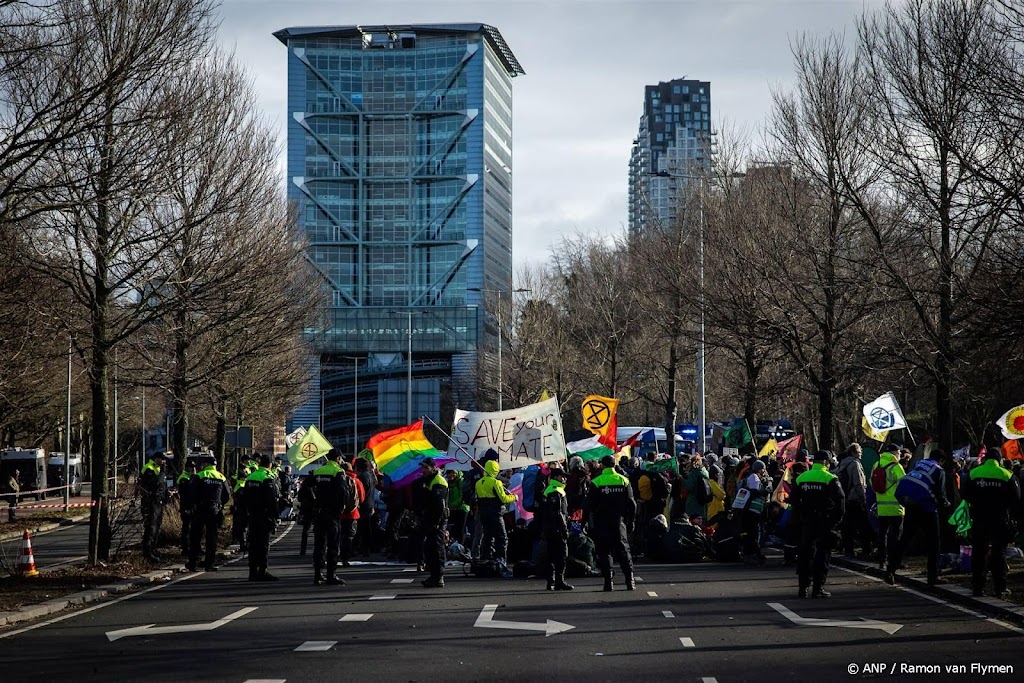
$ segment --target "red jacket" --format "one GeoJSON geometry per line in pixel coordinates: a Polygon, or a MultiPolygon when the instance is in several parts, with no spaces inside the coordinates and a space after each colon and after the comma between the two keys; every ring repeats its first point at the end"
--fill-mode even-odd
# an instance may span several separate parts
{"type": "Polygon", "coordinates": [[[352,479],[356,489],[356,504],[354,510],[348,513],[342,512],[340,519],[344,521],[357,520],[360,518],[359,507],[365,497],[365,488],[359,480],[355,471],[350,470],[346,470],[346,474],[352,479]]]}

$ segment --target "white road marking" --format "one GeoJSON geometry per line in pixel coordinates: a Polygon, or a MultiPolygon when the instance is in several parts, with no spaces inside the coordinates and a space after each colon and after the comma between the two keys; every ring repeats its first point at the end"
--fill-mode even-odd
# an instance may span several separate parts
{"type": "Polygon", "coordinates": [[[375,594],[370,597],[369,600],[388,600],[395,599],[397,596],[393,594],[375,594]]]}
{"type": "Polygon", "coordinates": [[[634,577],[635,581],[638,582],[643,582],[644,580],[643,578],[639,577],[634,577]]]}
{"type": "MultiPolygon", "coordinates": [[[[79,610],[36,624],[0,634],[0,640],[59,622],[132,599],[146,594],[200,576],[208,576],[207,574],[198,572],[186,574],[178,578],[170,580],[155,586],[117,598],[108,602],[104,602],[79,610]]],[[[276,544],[296,526],[293,520],[277,538],[271,541],[271,545],[276,544]]],[[[243,558],[240,556],[224,564],[230,564],[243,558]]]]}
{"type": "Polygon", "coordinates": [[[701,683],[718,683],[716,678],[712,677],[702,677],[701,681],[703,682],[701,683]]]}
{"type": "Polygon", "coordinates": [[[355,613],[351,614],[347,614],[338,620],[341,622],[365,622],[371,619],[373,615],[372,613],[355,613]]]}
{"type": "Polygon", "coordinates": [[[418,570],[415,568],[406,568],[401,571],[405,572],[415,572],[418,570]]]}
{"type": "Polygon", "coordinates": [[[675,615],[670,611],[662,611],[663,616],[666,618],[675,618],[675,615]]]}
{"type": "Polygon", "coordinates": [[[296,652],[322,652],[331,650],[337,643],[337,641],[307,641],[293,650],[296,652]]]}
{"type": "Polygon", "coordinates": [[[574,626],[555,621],[549,619],[544,623],[502,621],[492,619],[499,605],[492,604],[484,606],[473,627],[490,628],[495,628],[544,632],[546,637],[573,629],[574,626]]]}
{"type": "Polygon", "coordinates": [[[212,631],[254,611],[258,607],[245,607],[222,618],[208,623],[185,624],[162,626],[151,624],[106,632],[107,639],[111,642],[127,637],[138,636],[146,636],[181,633],[212,631]]]}
{"type": "Polygon", "coordinates": [[[892,635],[901,629],[904,625],[863,618],[856,620],[827,619],[802,617],[793,612],[780,603],[767,603],[767,605],[795,624],[801,626],[824,627],[839,627],[861,629],[877,629],[892,635]]]}
{"type": "Polygon", "coordinates": [[[410,584],[414,582],[414,579],[403,579],[398,578],[391,580],[390,584],[410,584]]]}
{"type": "Polygon", "coordinates": [[[658,597],[657,593],[654,591],[648,591],[647,594],[651,597],[658,597]]]}
{"type": "Polygon", "coordinates": [[[695,647],[694,641],[688,637],[680,637],[680,640],[683,646],[689,648],[695,647]]]}
{"type": "MultiPolygon", "coordinates": [[[[997,619],[989,618],[978,612],[962,606],[902,585],[898,585],[894,587],[903,591],[916,596],[945,606],[964,613],[974,617],[988,621],[994,624],[1015,632],[1024,635],[1024,630],[1003,621],[997,619]]],[[[843,571],[868,579],[872,581],[880,582],[881,579],[853,570],[843,567],[838,567],[843,571]]]]}
{"type": "Polygon", "coordinates": [[[286,679],[248,679],[243,683],[286,683],[286,679]]]}

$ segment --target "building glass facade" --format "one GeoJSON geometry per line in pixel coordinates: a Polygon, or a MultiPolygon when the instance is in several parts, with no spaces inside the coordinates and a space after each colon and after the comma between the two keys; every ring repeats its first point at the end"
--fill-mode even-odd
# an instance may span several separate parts
{"type": "Polygon", "coordinates": [[[629,199],[628,226],[631,234],[641,234],[650,228],[669,227],[675,222],[677,209],[688,179],[680,176],[697,176],[710,171],[713,134],[711,124],[711,86],[707,81],[676,79],[645,87],[644,108],[640,121],[638,134],[633,143],[629,168],[629,199]]]}
{"type": "Polygon", "coordinates": [[[289,426],[319,424],[336,446],[359,445],[379,429],[406,423],[408,398],[413,397],[413,420],[425,414],[438,421],[447,402],[472,407],[476,351],[484,346],[483,291],[511,289],[512,171],[512,78],[524,72],[498,31],[484,24],[434,24],[426,25],[285,28],[274,35],[288,47],[288,188],[309,242],[308,258],[321,274],[330,299],[329,319],[317,336],[319,356],[314,362],[314,386],[308,403],[295,413],[289,426]],[[407,384],[410,342],[413,385],[407,384]]]}

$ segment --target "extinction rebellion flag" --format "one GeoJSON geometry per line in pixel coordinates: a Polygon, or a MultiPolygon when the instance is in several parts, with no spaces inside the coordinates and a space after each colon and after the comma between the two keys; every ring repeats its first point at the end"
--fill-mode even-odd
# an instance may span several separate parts
{"type": "Polygon", "coordinates": [[[863,415],[867,420],[869,426],[876,432],[887,432],[891,430],[907,428],[907,424],[900,408],[893,393],[890,391],[864,406],[863,415]]]}

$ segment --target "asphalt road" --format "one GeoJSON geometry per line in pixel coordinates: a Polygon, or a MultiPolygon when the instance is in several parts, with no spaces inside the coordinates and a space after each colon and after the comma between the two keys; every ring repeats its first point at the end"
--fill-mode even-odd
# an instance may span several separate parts
{"type": "Polygon", "coordinates": [[[640,565],[638,591],[602,593],[600,578],[575,580],[577,591],[547,593],[541,580],[468,579],[450,567],[446,589],[421,589],[418,575],[401,566],[357,566],[343,571],[347,587],[313,587],[308,559],[297,557],[298,534],[292,531],[271,549],[271,570],[283,578],[278,583],[247,583],[244,560],[222,567],[219,572],[187,575],[147,591],[17,630],[0,631],[0,659],[4,681],[70,680],[81,681],[438,681],[461,680],[711,681],[853,680],[884,675],[893,680],[977,680],[981,675],[971,665],[1011,665],[1013,672],[987,676],[1012,681],[1024,671],[1024,630],[954,607],[928,596],[835,568],[829,584],[834,596],[827,600],[798,599],[791,570],[773,563],[761,568],[733,565],[640,565]],[[573,627],[547,636],[542,629],[548,620],[573,627]],[[909,674],[904,666],[938,666],[938,672],[909,674]],[[528,626],[489,628],[477,624],[491,620],[528,626]],[[947,673],[945,667],[962,665],[966,673],[947,673]],[[885,671],[862,673],[870,663],[885,671]],[[152,624],[163,632],[139,628],[152,624]]]}

